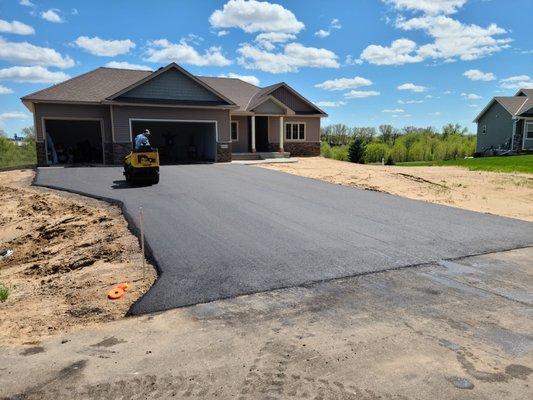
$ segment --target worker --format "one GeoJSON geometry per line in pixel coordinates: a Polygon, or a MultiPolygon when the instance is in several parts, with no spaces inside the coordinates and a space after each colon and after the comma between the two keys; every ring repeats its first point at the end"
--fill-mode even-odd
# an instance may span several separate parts
{"type": "Polygon", "coordinates": [[[144,131],[135,137],[134,146],[135,150],[141,150],[141,149],[146,147],[150,147],[150,143],[148,138],[150,135],[150,131],[146,128],[144,131]]]}

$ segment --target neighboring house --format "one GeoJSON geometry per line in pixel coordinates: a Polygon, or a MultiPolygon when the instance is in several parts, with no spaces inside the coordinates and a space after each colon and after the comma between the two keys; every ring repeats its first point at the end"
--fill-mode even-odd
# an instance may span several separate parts
{"type": "Polygon", "coordinates": [[[492,149],[507,149],[519,152],[533,151],[533,89],[522,89],[517,92],[515,96],[499,97],[494,97],[489,103],[473,121],[478,124],[476,154],[483,154],[492,149]]]}
{"type": "Polygon", "coordinates": [[[283,82],[261,89],[240,79],[195,76],[173,63],[154,72],[148,71],[106,68],[102,67],[22,98],[24,105],[33,113],[37,140],[38,164],[42,166],[54,163],[88,163],[121,164],[125,155],[131,150],[133,138],[145,128],[151,131],[151,144],[159,149],[162,163],[174,163],[206,160],[222,162],[229,161],[237,153],[284,152],[299,156],[318,155],[320,151],[320,119],[328,115],[283,82]]]}
{"type": "Polygon", "coordinates": [[[12,138],[10,137],[7,138],[8,140],[12,142],[17,146],[21,146],[25,144],[25,140],[24,137],[19,136],[18,137],[16,133],[12,138]]]}

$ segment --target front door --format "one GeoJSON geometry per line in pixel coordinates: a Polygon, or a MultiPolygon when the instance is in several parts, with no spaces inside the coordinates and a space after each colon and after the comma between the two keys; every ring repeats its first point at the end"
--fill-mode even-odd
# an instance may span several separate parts
{"type": "MultiPolygon", "coordinates": [[[[255,126],[256,142],[256,152],[269,152],[268,131],[268,116],[255,116],[255,120],[256,128],[255,126]]],[[[251,133],[251,128],[250,131],[251,133]]],[[[250,142],[251,144],[251,139],[250,142]]]]}

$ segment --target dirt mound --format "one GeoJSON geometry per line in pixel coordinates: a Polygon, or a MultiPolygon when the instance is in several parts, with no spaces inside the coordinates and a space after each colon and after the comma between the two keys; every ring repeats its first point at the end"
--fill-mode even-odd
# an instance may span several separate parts
{"type": "Polygon", "coordinates": [[[12,249],[14,254],[0,260],[0,282],[11,291],[7,301],[0,303],[3,315],[0,324],[0,342],[30,342],[55,332],[64,332],[83,325],[116,319],[124,316],[131,304],[149,288],[155,278],[155,271],[150,265],[143,274],[141,256],[137,239],[130,233],[119,209],[106,203],[74,195],[29,186],[33,171],[11,171],[0,174],[0,248],[12,249]],[[119,282],[129,282],[133,285],[122,300],[112,301],[107,299],[107,291],[119,282]]]}

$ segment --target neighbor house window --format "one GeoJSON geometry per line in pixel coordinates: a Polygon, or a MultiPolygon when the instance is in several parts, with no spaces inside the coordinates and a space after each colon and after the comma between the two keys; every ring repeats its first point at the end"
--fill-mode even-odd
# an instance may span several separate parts
{"type": "Polygon", "coordinates": [[[481,132],[482,134],[486,134],[487,132],[487,126],[485,125],[482,126],[482,130],[481,132]]]}
{"type": "Polygon", "coordinates": [[[288,140],[305,140],[305,125],[306,124],[297,122],[298,123],[286,123],[285,128],[285,139],[288,140]]]}
{"type": "Polygon", "coordinates": [[[232,121],[231,124],[231,140],[234,141],[238,141],[238,122],[236,121],[232,121]]]}
{"type": "Polygon", "coordinates": [[[527,122],[526,125],[526,139],[531,140],[533,140],[533,122],[527,122]]]}

